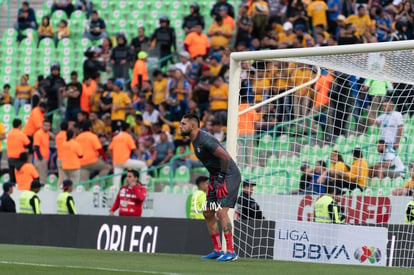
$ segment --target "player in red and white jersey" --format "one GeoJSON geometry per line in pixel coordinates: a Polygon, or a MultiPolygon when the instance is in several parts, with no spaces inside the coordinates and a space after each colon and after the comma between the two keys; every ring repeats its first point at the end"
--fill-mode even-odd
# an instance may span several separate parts
{"type": "Polygon", "coordinates": [[[139,174],[136,170],[129,170],[126,177],[127,184],[121,187],[118,193],[115,201],[110,211],[110,215],[113,216],[115,211],[119,208],[119,216],[132,216],[141,217],[142,211],[142,205],[146,197],[147,191],[145,187],[144,187],[138,182],[139,174]]]}

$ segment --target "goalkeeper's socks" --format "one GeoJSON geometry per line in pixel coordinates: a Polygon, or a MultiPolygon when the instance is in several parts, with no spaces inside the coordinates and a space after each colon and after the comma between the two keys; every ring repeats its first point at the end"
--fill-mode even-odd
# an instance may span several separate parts
{"type": "Polygon", "coordinates": [[[220,242],[220,237],[219,233],[214,233],[216,234],[212,234],[211,237],[213,242],[213,246],[215,251],[221,251],[222,249],[221,240],[220,242]]]}
{"type": "Polygon", "coordinates": [[[233,238],[232,233],[225,233],[224,236],[226,240],[226,248],[227,252],[234,253],[233,238]]]}

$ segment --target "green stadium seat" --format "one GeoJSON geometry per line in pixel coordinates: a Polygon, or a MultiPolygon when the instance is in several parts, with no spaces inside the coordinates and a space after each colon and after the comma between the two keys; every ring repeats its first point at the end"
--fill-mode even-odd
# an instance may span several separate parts
{"type": "Polygon", "coordinates": [[[0,178],[0,183],[2,183],[2,184],[9,181],[10,179],[9,174],[7,173],[5,174],[3,174],[0,178]]]}
{"type": "Polygon", "coordinates": [[[181,166],[177,168],[175,172],[174,179],[173,178],[174,183],[190,183],[190,170],[185,166],[181,166]]]}
{"type": "MultiPolygon", "coordinates": [[[[3,113],[0,118],[0,122],[4,124],[4,125],[6,124],[11,125],[13,120],[15,116],[14,112],[14,108],[13,111],[13,113],[3,113]]],[[[9,105],[8,103],[7,105],[9,105]]]]}
{"type": "Polygon", "coordinates": [[[19,108],[18,116],[21,117],[21,116],[30,115],[31,109],[31,104],[25,104],[24,106],[19,108]]]}
{"type": "Polygon", "coordinates": [[[162,193],[171,194],[173,193],[173,188],[171,186],[167,185],[163,187],[162,192],[162,193]]]}
{"type": "Polygon", "coordinates": [[[33,39],[28,38],[24,38],[20,43],[20,49],[31,48],[36,48],[36,41],[33,39]]]}
{"type": "Polygon", "coordinates": [[[65,12],[62,10],[56,10],[52,15],[50,21],[51,26],[52,24],[54,31],[57,28],[61,20],[68,20],[66,12],[65,12]]]}
{"type": "Polygon", "coordinates": [[[96,8],[99,12],[107,10],[111,10],[112,8],[111,1],[107,0],[100,0],[102,1],[97,1],[96,4],[96,8]]]}
{"type": "Polygon", "coordinates": [[[54,174],[49,174],[47,177],[46,184],[49,184],[52,188],[56,190],[57,188],[58,190],[59,186],[57,186],[58,181],[58,177],[54,174]]]}
{"type": "Polygon", "coordinates": [[[169,165],[165,165],[165,166],[161,168],[158,178],[154,179],[154,183],[156,184],[165,183],[170,183],[170,182],[173,177],[172,173],[171,168],[169,165]]]}
{"type": "Polygon", "coordinates": [[[147,12],[149,7],[148,2],[150,1],[142,0],[137,0],[132,2],[131,10],[136,10],[141,11],[145,13],[147,12]]]}
{"type": "Polygon", "coordinates": [[[86,13],[80,10],[77,10],[73,12],[72,13],[70,17],[70,22],[72,23],[74,21],[82,21],[87,20],[86,13]]]}

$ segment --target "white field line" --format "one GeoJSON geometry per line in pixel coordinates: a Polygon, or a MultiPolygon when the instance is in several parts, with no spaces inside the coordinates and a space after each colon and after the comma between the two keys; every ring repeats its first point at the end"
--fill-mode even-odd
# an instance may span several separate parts
{"type": "Polygon", "coordinates": [[[125,272],[134,273],[154,274],[173,275],[180,275],[179,273],[165,272],[156,271],[136,270],[119,269],[113,268],[97,267],[85,266],[63,265],[46,264],[38,263],[21,262],[11,261],[0,261],[0,264],[10,264],[28,266],[47,267],[58,268],[79,269],[83,269],[101,271],[125,272]]]}

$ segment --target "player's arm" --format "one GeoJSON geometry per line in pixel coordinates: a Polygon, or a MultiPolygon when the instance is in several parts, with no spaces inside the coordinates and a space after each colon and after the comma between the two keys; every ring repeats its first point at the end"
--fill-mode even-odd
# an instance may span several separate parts
{"type": "Polygon", "coordinates": [[[221,169],[221,173],[227,174],[225,173],[227,173],[231,158],[229,154],[220,146],[218,146],[214,152],[213,154],[220,159],[221,169]]]}
{"type": "Polygon", "coordinates": [[[395,142],[394,149],[396,149],[400,146],[399,145],[402,135],[403,129],[403,125],[399,125],[397,131],[397,133],[395,142]]]}

